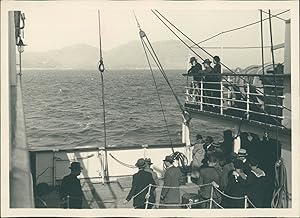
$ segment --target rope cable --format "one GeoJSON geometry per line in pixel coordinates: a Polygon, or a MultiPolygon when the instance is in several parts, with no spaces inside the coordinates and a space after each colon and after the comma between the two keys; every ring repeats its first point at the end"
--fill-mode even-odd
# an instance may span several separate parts
{"type": "Polygon", "coordinates": [[[103,115],[103,123],[104,139],[105,157],[105,167],[104,172],[105,170],[105,176],[108,181],[109,178],[108,168],[107,151],[107,143],[106,124],[106,118],[105,113],[106,115],[105,108],[105,97],[104,92],[105,94],[104,83],[104,77],[103,73],[105,69],[104,67],[102,53],[101,33],[100,18],[100,10],[98,10],[98,14],[99,32],[99,55],[100,57],[98,69],[100,73],[101,83],[101,88],[102,96],[101,94],[102,99],[103,115]]]}
{"type": "Polygon", "coordinates": [[[155,87],[159,102],[161,109],[161,110],[163,117],[166,128],[170,143],[173,154],[174,152],[173,144],[170,133],[168,126],[167,120],[165,114],[161,99],[158,89],[158,88],[154,74],[152,68],[147,52],[145,47],[145,43],[142,37],[140,37],[141,41],[145,54],[151,73],[155,87]]]}
{"type": "MultiPolygon", "coordinates": [[[[197,45],[210,40],[222,34],[223,34],[231,32],[245,28],[259,23],[262,21],[255,21],[257,22],[253,22],[239,27],[232,29],[220,32],[208,38],[197,43],[196,43],[197,45]]],[[[285,13],[291,10],[290,9],[286,10],[277,14],[271,16],[273,17],[277,17],[277,16],[285,13]]],[[[262,20],[264,21],[268,19],[270,18],[266,18],[264,19],[262,20]]]]}
{"type": "Polygon", "coordinates": [[[134,11],[133,11],[136,22],[140,32],[139,31],[140,38],[142,45],[147,61],[149,67],[153,80],[158,98],[164,121],[167,132],[169,139],[172,151],[172,153],[174,153],[174,149],[173,144],[171,137],[170,131],[169,130],[167,121],[162,103],[158,88],[156,80],[154,74],[149,58],[147,51],[148,49],[148,51],[151,55],[156,64],[156,62],[148,47],[143,38],[143,37],[147,37],[146,36],[145,32],[141,29],[139,22],[136,15],[134,11]],[[147,50],[146,49],[147,46],[147,50]]]}
{"type": "MultiPolygon", "coordinates": [[[[269,15],[270,35],[271,51],[272,59],[272,63],[274,75],[275,90],[276,104],[276,118],[278,121],[278,101],[277,84],[277,73],[275,67],[274,51],[273,48],[272,24],[271,19],[271,12],[269,8],[269,15]]],[[[278,143],[278,124],[276,121],[276,157],[277,159],[275,160],[279,160],[280,156],[279,158],[278,143]]]]}
{"type": "Polygon", "coordinates": [[[264,115],[265,127],[265,131],[267,131],[267,119],[265,111],[266,110],[266,106],[265,99],[266,101],[265,90],[265,72],[264,55],[264,51],[263,47],[264,49],[263,27],[263,21],[262,10],[260,10],[260,15],[261,23],[260,28],[261,26],[261,49],[262,47],[261,51],[262,59],[261,57],[262,62],[262,66],[263,80],[262,85],[263,83],[264,97],[263,105],[264,109],[264,115]]]}

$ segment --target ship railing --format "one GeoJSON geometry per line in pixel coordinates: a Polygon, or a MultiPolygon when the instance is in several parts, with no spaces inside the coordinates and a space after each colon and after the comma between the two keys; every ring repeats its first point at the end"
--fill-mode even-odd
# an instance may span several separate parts
{"type": "MultiPolygon", "coordinates": [[[[260,122],[264,121],[272,125],[277,122],[281,123],[284,118],[283,111],[287,109],[283,104],[286,98],[283,89],[285,88],[282,83],[282,78],[276,82],[280,84],[268,84],[270,81],[264,83],[263,85],[261,80],[256,86],[248,83],[244,84],[236,82],[229,82],[228,78],[225,82],[224,78],[219,82],[194,81],[188,82],[185,88],[185,99],[186,107],[193,110],[217,113],[221,115],[228,115],[240,118],[246,115],[246,119],[260,122]],[[236,111],[241,113],[235,114],[236,111]]],[[[253,78],[256,75],[252,75],[253,78]]]]}
{"type": "Polygon", "coordinates": [[[214,182],[210,182],[212,183],[202,184],[198,185],[194,184],[187,186],[180,186],[176,187],[170,186],[162,186],[150,184],[145,187],[132,198],[133,199],[146,192],[145,199],[145,209],[154,208],[183,208],[188,209],[195,208],[218,209],[216,208],[224,209],[221,202],[225,199],[230,199],[237,202],[241,201],[244,209],[251,208],[256,208],[252,202],[247,195],[239,196],[232,196],[227,194],[219,188],[218,184],[214,182]],[[185,189],[184,193],[196,194],[198,196],[194,199],[188,199],[188,203],[180,202],[180,199],[178,199],[178,203],[165,203],[162,201],[158,203],[149,201],[151,192],[151,189],[153,192],[156,188],[167,189],[185,189]],[[204,198],[199,194],[203,188],[208,188],[210,193],[209,197],[204,198]],[[187,189],[194,189],[197,188],[198,193],[187,192],[186,188],[187,189]]]}

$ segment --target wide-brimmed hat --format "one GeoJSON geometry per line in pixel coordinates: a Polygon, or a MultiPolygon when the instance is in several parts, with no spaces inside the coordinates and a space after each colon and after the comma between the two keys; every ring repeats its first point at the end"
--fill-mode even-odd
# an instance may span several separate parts
{"type": "Polygon", "coordinates": [[[145,162],[150,165],[152,165],[153,164],[150,158],[145,158],[145,162]]]}
{"type": "Polygon", "coordinates": [[[138,159],[135,165],[136,167],[140,168],[144,168],[146,165],[145,159],[141,158],[139,159],[138,159]]]}
{"type": "Polygon", "coordinates": [[[239,157],[244,157],[248,156],[248,154],[246,150],[244,149],[239,149],[238,154],[239,157]]]}
{"type": "Polygon", "coordinates": [[[194,62],[192,61],[196,61],[198,60],[194,57],[191,57],[190,59],[190,63],[194,62]]]}
{"type": "Polygon", "coordinates": [[[162,160],[170,163],[173,163],[174,161],[174,159],[170,156],[166,156],[164,160],[162,160]]]}
{"type": "Polygon", "coordinates": [[[82,169],[80,170],[84,169],[82,168],[80,163],[78,162],[72,162],[70,167],[68,168],[75,170],[77,170],[82,169]]]}
{"type": "Polygon", "coordinates": [[[203,139],[202,135],[201,134],[197,134],[196,137],[197,141],[199,139],[203,139]]]}
{"type": "Polygon", "coordinates": [[[204,65],[204,63],[211,64],[212,63],[209,59],[205,59],[203,63],[204,65]]]}

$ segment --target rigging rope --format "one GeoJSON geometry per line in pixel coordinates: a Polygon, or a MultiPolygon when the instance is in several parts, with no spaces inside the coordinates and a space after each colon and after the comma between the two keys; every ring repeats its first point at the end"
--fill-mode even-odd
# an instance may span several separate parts
{"type": "MultiPolygon", "coordinates": [[[[278,121],[278,101],[277,84],[277,73],[275,67],[274,51],[273,46],[272,26],[271,17],[271,12],[269,8],[269,16],[270,34],[271,52],[272,58],[272,62],[274,77],[275,88],[276,106],[276,118],[278,121]]],[[[276,157],[277,159],[275,160],[279,160],[278,144],[278,124],[276,121],[276,157]]]]}
{"type": "MultiPolygon", "coordinates": [[[[195,44],[197,45],[210,40],[220,35],[231,32],[245,28],[259,23],[262,21],[255,21],[257,22],[253,22],[239,27],[225,31],[223,31],[212,36],[208,38],[197,43],[195,44]]],[[[285,13],[291,10],[290,9],[286,10],[277,14],[271,16],[273,17],[277,17],[277,16],[285,13]]],[[[262,20],[264,21],[268,19],[270,18],[266,18],[264,19],[262,20]]],[[[194,46],[193,44],[192,46],[194,46]]]]}
{"type": "Polygon", "coordinates": [[[170,143],[173,154],[174,152],[173,144],[170,133],[168,126],[167,120],[165,114],[161,99],[158,89],[158,88],[154,74],[152,68],[147,52],[145,48],[145,43],[142,38],[142,35],[141,37],[141,41],[146,57],[151,73],[155,87],[159,102],[161,109],[162,115],[163,113],[163,117],[165,124],[166,128],[170,143]]]}
{"type": "MultiPolygon", "coordinates": [[[[153,14],[172,32],[183,44],[184,44],[198,57],[202,60],[204,60],[201,56],[190,47],[165,23],[156,13],[157,12],[161,16],[177,30],[182,34],[189,40],[196,45],[206,53],[210,56],[213,57],[211,54],[204,49],[198,45],[191,39],[185,34],[180,30],[166,18],[159,12],[156,10],[152,10],[153,14]]],[[[240,94],[244,97],[243,98],[249,99],[253,104],[253,100],[246,95],[241,91],[240,90],[240,94]]],[[[279,125],[285,129],[289,129],[283,125],[276,119],[272,117],[271,118],[271,119],[278,123],[279,123],[279,125]]],[[[221,65],[225,67],[231,72],[234,74],[237,74],[221,62],[220,63],[221,65]]],[[[247,83],[249,83],[249,82],[240,76],[238,74],[238,77],[247,83]]],[[[235,86],[225,77],[223,77],[227,82],[233,86],[235,86]]],[[[263,94],[262,92],[255,87],[254,87],[256,91],[261,92],[259,93],[263,94]]],[[[258,105],[255,104],[255,101],[254,103],[254,107],[256,107],[259,109],[258,105]]],[[[281,106],[284,108],[290,111],[291,110],[285,107],[286,106],[281,106]]],[[[272,100],[271,98],[270,100],[272,100]]]]}
{"type": "MultiPolygon", "coordinates": [[[[149,67],[153,80],[155,87],[162,113],[165,125],[169,139],[172,151],[174,154],[174,149],[173,144],[170,133],[168,126],[167,120],[165,114],[161,99],[158,88],[154,74],[147,52],[145,46],[147,46],[144,40],[143,39],[146,35],[144,31],[142,31],[142,30],[139,23],[137,18],[135,12],[133,11],[137,23],[138,29],[139,27],[139,32],[140,38],[143,48],[149,67]]],[[[148,51],[150,54],[149,50],[148,51]]]]}
{"type": "MultiPolygon", "coordinates": [[[[184,36],[191,42],[208,55],[213,58],[213,55],[211,54],[202,47],[200,46],[196,43],[189,37],[179,29],[165,17],[157,10],[151,10],[156,17],[181,41],[182,42],[194,53],[202,60],[204,60],[204,59],[189,47],[173,30],[155,13],[157,13],[165,20],[174,28],[184,36]]],[[[231,73],[236,74],[235,72],[226,65],[224,63],[220,62],[221,65],[231,72],[231,73]]],[[[247,83],[250,83],[242,77],[238,75],[238,77],[242,80],[247,83]]],[[[260,94],[264,94],[262,92],[255,87],[254,87],[256,91],[260,93],[260,94]]],[[[284,106],[282,106],[286,109],[290,111],[292,110],[288,108],[287,108],[284,106]]],[[[268,19],[270,19],[269,17],[268,19]]]]}
{"type": "Polygon", "coordinates": [[[264,55],[264,48],[263,50],[264,45],[263,30],[263,21],[262,10],[260,10],[261,28],[261,46],[262,50],[261,48],[262,55],[261,53],[262,57],[261,59],[262,61],[262,66],[263,80],[262,84],[263,84],[264,95],[264,99],[263,103],[264,111],[263,110],[264,114],[265,128],[265,132],[267,132],[267,117],[265,112],[266,108],[266,104],[265,102],[266,98],[265,91],[265,72],[264,55]]]}
{"type": "Polygon", "coordinates": [[[116,158],[110,153],[108,154],[116,161],[122,165],[126,167],[134,169],[137,168],[137,167],[133,165],[127,164],[121,161],[116,158]]]}
{"type": "Polygon", "coordinates": [[[105,106],[105,100],[104,91],[105,93],[104,84],[104,77],[103,73],[105,69],[104,66],[102,54],[102,50],[101,35],[100,16],[100,10],[98,10],[98,14],[99,32],[99,53],[100,59],[98,65],[98,69],[100,73],[102,87],[101,92],[102,90],[102,97],[103,115],[103,123],[104,139],[105,157],[105,170],[104,168],[105,173],[105,177],[108,181],[109,179],[108,167],[107,152],[107,142],[106,129],[106,125],[105,106]]]}

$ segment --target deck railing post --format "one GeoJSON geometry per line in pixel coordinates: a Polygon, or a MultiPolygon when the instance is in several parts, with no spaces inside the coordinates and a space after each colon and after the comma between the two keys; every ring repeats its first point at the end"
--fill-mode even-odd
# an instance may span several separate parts
{"type": "Polygon", "coordinates": [[[69,210],[70,206],[70,197],[71,196],[67,195],[67,207],[69,210]]]}
{"type": "Polygon", "coordinates": [[[244,208],[247,209],[248,198],[246,194],[245,196],[244,201],[244,208]]]}
{"type": "Polygon", "coordinates": [[[211,189],[210,202],[209,208],[212,209],[213,197],[214,186],[212,185],[211,184],[211,189]]]}
{"type": "Polygon", "coordinates": [[[200,111],[203,111],[203,80],[201,80],[200,83],[200,111]]]}
{"type": "Polygon", "coordinates": [[[224,98],[223,93],[223,86],[222,79],[221,77],[220,86],[220,114],[223,115],[223,96],[224,98]]]}
{"type": "Polygon", "coordinates": [[[189,85],[187,82],[186,93],[186,102],[189,102],[189,94],[190,90],[189,89],[189,85]]]}
{"type": "Polygon", "coordinates": [[[250,112],[249,114],[250,110],[250,86],[248,82],[247,84],[247,96],[246,94],[247,98],[246,100],[247,104],[246,109],[247,115],[247,119],[248,121],[249,117],[250,112]]]}
{"type": "Polygon", "coordinates": [[[149,184],[148,191],[145,197],[146,198],[145,209],[148,209],[150,195],[151,187],[153,185],[149,184]]]}

